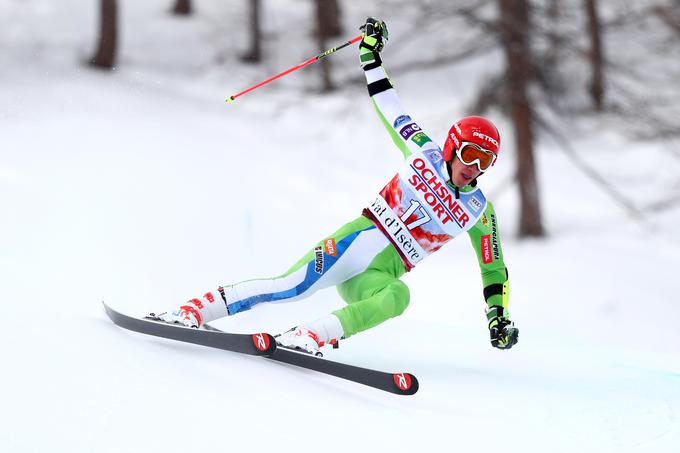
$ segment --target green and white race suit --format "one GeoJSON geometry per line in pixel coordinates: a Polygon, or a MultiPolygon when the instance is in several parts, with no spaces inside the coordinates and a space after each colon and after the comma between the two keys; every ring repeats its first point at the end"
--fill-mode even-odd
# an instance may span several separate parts
{"type": "Polygon", "coordinates": [[[497,217],[491,204],[479,188],[469,186],[458,188],[452,184],[447,166],[442,158],[440,148],[404,110],[383,66],[365,71],[370,96],[378,116],[404,157],[404,163],[398,172],[369,204],[360,216],[319,242],[284,274],[273,278],[256,279],[220,287],[221,299],[198,301],[202,308],[197,311],[203,322],[227,315],[233,315],[264,302],[287,302],[309,297],[318,289],[335,286],[347,306],[333,313],[340,321],[345,338],[401,314],[409,303],[409,289],[400,279],[403,274],[457,235],[466,231],[476,252],[482,276],[484,297],[488,306],[504,306],[507,310],[508,278],[499,237],[497,217]]]}

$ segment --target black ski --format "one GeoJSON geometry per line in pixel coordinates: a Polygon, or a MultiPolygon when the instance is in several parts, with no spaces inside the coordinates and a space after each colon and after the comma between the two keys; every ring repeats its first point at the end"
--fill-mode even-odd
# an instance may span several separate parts
{"type": "Polygon", "coordinates": [[[213,331],[197,329],[150,320],[131,317],[118,312],[103,303],[106,313],[115,324],[126,329],[145,334],[226,350],[251,355],[266,356],[276,352],[276,343],[273,337],[268,333],[246,334],[227,333],[213,329],[213,331]]]}
{"type": "Polygon", "coordinates": [[[389,373],[333,361],[306,353],[287,349],[279,346],[274,353],[266,358],[331,375],[399,395],[414,395],[420,386],[415,376],[409,373],[389,373]]]}
{"type": "MultiPolygon", "coordinates": [[[[418,391],[419,385],[417,378],[411,373],[389,373],[351,365],[334,361],[278,346],[274,353],[265,357],[268,359],[320,372],[381,390],[400,395],[413,395],[418,391]]],[[[207,324],[203,328],[217,332],[222,331],[207,324]]]]}

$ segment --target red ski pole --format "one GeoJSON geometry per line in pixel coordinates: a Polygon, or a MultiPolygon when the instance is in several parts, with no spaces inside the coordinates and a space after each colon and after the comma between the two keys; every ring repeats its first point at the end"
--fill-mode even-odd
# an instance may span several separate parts
{"type": "Polygon", "coordinates": [[[302,68],[312,64],[317,61],[341,49],[357,42],[362,39],[363,35],[361,34],[343,44],[325,51],[296,66],[290,68],[259,83],[253,86],[231,96],[226,99],[226,103],[232,103],[236,98],[241,96],[271,82],[288,74],[302,68]]]}

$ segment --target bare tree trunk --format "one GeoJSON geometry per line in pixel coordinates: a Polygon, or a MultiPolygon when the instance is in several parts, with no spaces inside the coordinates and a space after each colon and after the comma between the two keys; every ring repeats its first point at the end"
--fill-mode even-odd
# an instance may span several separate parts
{"type": "Polygon", "coordinates": [[[536,175],[533,148],[532,113],[528,97],[528,87],[531,78],[530,37],[529,6],[526,0],[499,0],[501,16],[501,38],[506,57],[507,73],[507,80],[506,89],[515,131],[518,162],[517,176],[519,180],[520,198],[520,214],[519,237],[544,236],[541,218],[539,196],[536,175]]]}
{"type": "Polygon", "coordinates": [[[261,0],[249,0],[250,8],[250,50],[241,56],[241,60],[245,62],[258,63],[262,60],[262,41],[261,18],[261,0]]]}
{"type": "MultiPolygon", "coordinates": [[[[339,36],[342,32],[340,21],[340,10],[338,0],[316,0],[316,20],[318,27],[316,31],[319,50],[323,51],[327,50],[328,42],[328,38],[339,36]]],[[[328,92],[332,91],[336,88],[332,80],[331,73],[331,62],[330,58],[325,58],[320,61],[322,80],[322,92],[328,92]]]]}
{"type": "Polygon", "coordinates": [[[343,30],[341,22],[342,11],[340,7],[339,0],[317,0],[323,3],[324,17],[320,24],[322,24],[326,31],[326,37],[335,38],[339,37],[343,34],[343,30]]]}
{"type": "Polygon", "coordinates": [[[597,0],[584,0],[588,19],[588,32],[591,48],[589,54],[591,66],[591,80],[589,88],[595,110],[599,112],[603,110],[604,88],[604,60],[601,36],[601,25],[597,8],[597,0]]]}
{"type": "Polygon", "coordinates": [[[182,15],[186,16],[192,14],[192,7],[191,0],[176,0],[172,12],[176,15],[182,15]]]}
{"type": "Polygon", "coordinates": [[[115,61],[117,45],[117,0],[100,0],[100,32],[97,54],[91,59],[90,63],[97,67],[108,69],[112,69],[115,65],[115,61]]]}

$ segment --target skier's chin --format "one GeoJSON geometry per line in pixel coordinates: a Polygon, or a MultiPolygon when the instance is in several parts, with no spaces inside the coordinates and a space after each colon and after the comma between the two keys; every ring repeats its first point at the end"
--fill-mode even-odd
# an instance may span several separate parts
{"type": "Polygon", "coordinates": [[[457,178],[455,178],[454,184],[455,184],[459,187],[463,187],[471,183],[474,178],[472,177],[467,177],[463,174],[459,174],[457,178]]]}

